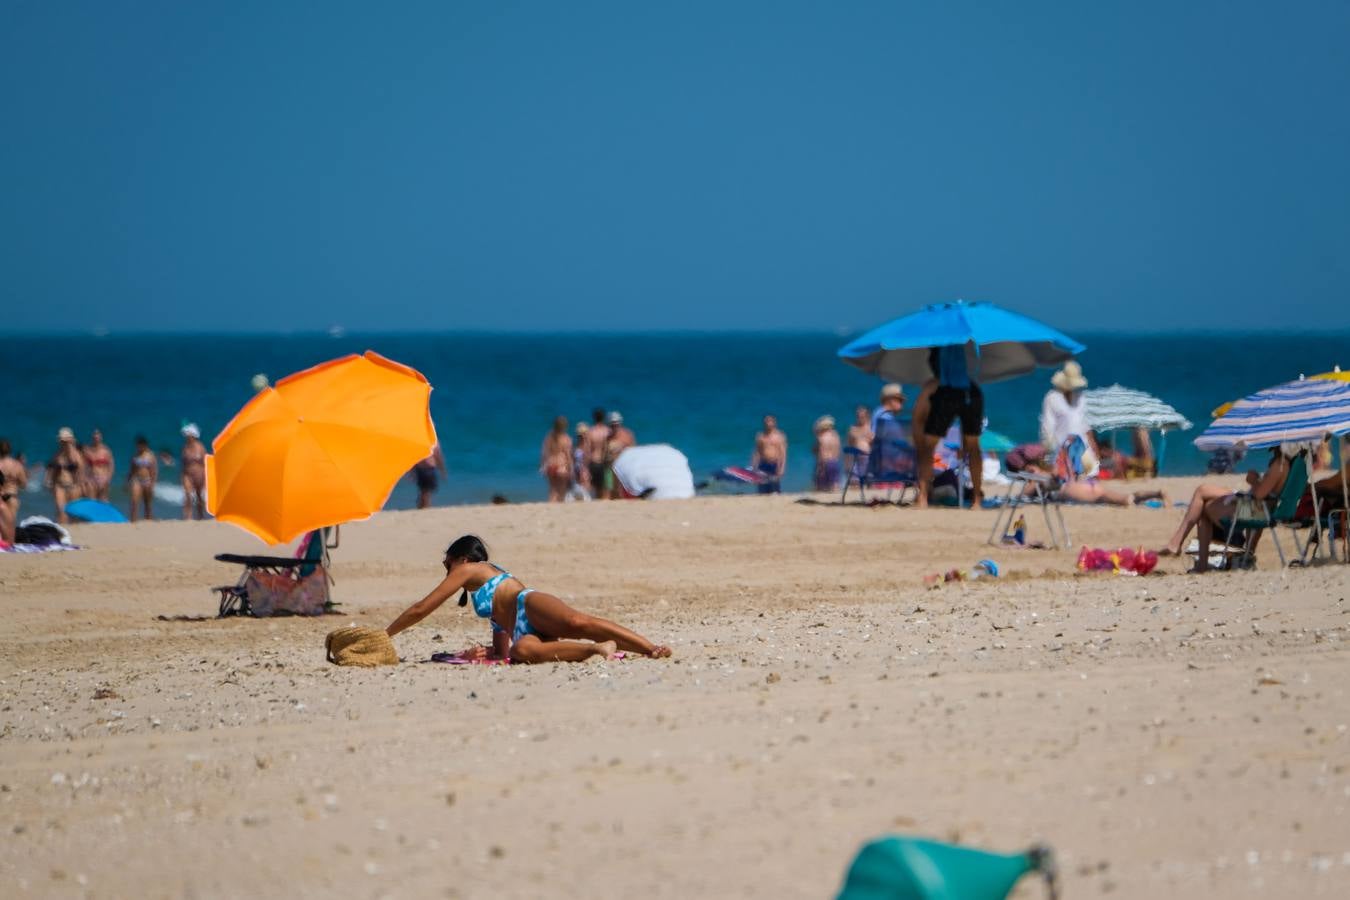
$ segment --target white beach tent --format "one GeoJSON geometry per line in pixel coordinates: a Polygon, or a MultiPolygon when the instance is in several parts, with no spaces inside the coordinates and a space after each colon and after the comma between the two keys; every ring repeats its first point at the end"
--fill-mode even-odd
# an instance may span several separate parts
{"type": "Polygon", "coordinates": [[[633,496],[659,500],[691,498],[695,496],[694,480],[686,456],[666,443],[631,447],[623,451],[613,463],[614,475],[627,493],[633,496]]]}

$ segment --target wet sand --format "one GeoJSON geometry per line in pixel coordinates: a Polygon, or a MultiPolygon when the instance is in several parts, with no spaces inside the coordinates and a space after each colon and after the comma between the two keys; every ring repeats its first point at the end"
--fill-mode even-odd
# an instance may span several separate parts
{"type": "MultiPolygon", "coordinates": [[[[260,552],[260,543],[226,524],[174,522],[74,528],[86,551],[0,559],[0,877],[7,896],[324,896],[548,897],[617,892],[659,897],[827,897],[834,892],[859,843],[892,830],[1011,850],[1045,840],[1059,852],[1066,897],[1341,897],[1350,895],[1349,568],[1328,565],[1281,573],[1267,543],[1259,572],[1187,576],[1177,559],[1149,578],[1075,575],[1075,553],[986,547],[994,513],[800,505],[789,496],[676,502],[458,508],[384,515],[343,529],[334,569],[343,615],[316,619],[159,621],[157,615],[212,615],[211,586],[232,581],[237,570],[211,560],[215,552],[260,552]],[[452,603],[396,640],[405,664],[378,670],[339,669],[323,662],[322,635],[348,621],[382,626],[436,583],[444,545],[466,530],[480,534],[518,577],[675,647],[676,659],[523,667],[444,666],[424,662],[433,652],[487,639],[486,625],[452,603]],[[991,556],[1006,577],[925,590],[922,576],[991,556]]],[[[1180,511],[1069,508],[1075,541],[1095,546],[1160,546],[1180,511]]],[[[1167,480],[1166,490],[1185,499],[1195,481],[1167,480]]]]}

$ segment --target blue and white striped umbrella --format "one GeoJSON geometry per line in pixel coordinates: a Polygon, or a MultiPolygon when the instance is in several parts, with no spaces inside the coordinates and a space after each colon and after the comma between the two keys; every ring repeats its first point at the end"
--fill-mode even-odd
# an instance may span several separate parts
{"type": "Polygon", "coordinates": [[[1108,387],[1086,390],[1083,396],[1089,428],[1099,432],[1140,427],[1165,431],[1173,429],[1188,430],[1193,424],[1173,407],[1150,394],[1115,384],[1108,387]]]}
{"type": "Polygon", "coordinates": [[[1350,383],[1317,379],[1290,382],[1260,391],[1234,403],[1226,413],[1214,421],[1194,442],[1196,448],[1207,452],[1223,448],[1263,449],[1286,443],[1307,443],[1320,440],[1329,435],[1340,435],[1350,432],[1350,383]]]}

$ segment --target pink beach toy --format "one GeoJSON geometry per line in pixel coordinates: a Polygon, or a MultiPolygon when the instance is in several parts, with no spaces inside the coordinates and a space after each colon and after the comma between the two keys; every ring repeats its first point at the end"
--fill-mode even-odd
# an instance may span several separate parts
{"type": "Polygon", "coordinates": [[[1116,550],[1084,547],[1080,552],[1077,562],[1077,570],[1095,572],[1109,571],[1118,574],[1145,575],[1152,571],[1158,563],[1158,556],[1156,552],[1123,548],[1116,550]]]}

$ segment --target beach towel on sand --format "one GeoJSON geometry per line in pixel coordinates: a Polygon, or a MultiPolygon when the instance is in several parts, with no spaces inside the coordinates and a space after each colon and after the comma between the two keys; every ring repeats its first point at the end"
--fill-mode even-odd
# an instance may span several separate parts
{"type": "Polygon", "coordinates": [[[398,665],[399,658],[390,636],[382,629],[350,625],[328,633],[326,640],[327,661],[342,666],[376,667],[382,665],[398,665]]]}

